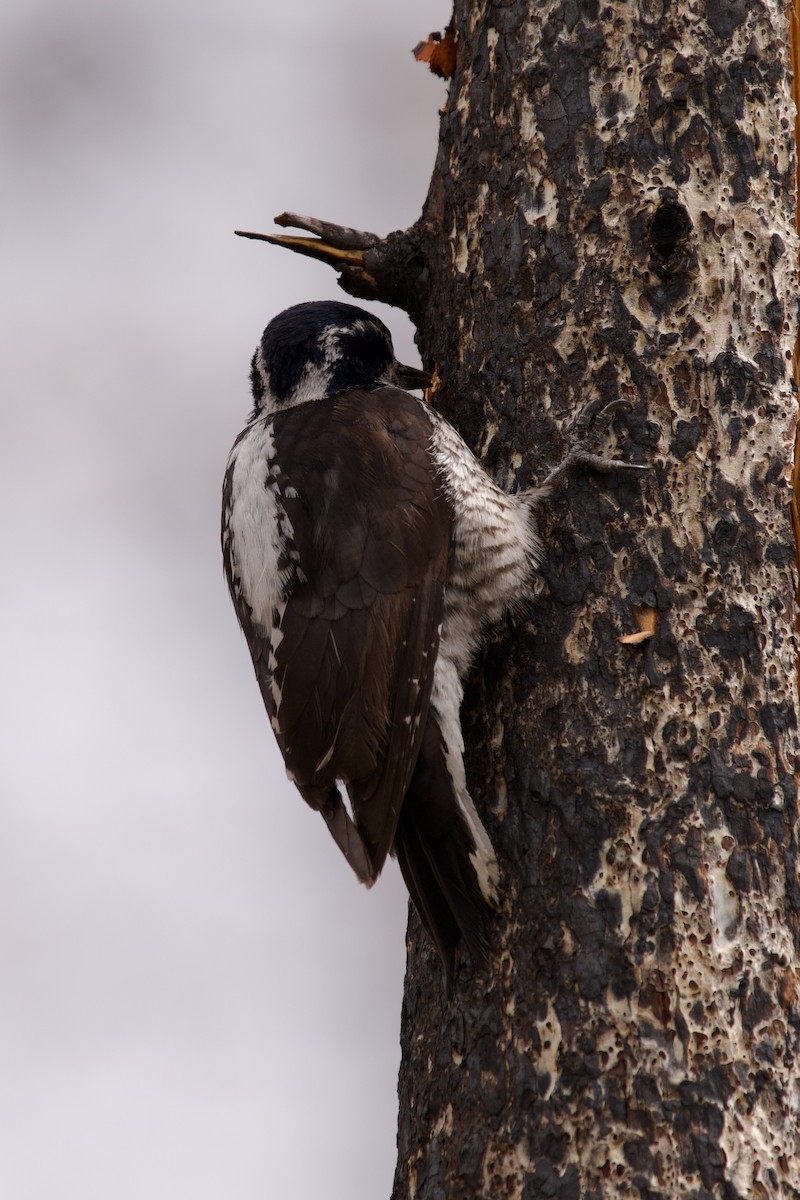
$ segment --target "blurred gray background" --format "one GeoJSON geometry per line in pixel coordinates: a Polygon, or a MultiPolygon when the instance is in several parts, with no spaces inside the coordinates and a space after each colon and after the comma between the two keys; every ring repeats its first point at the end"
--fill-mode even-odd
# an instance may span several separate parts
{"type": "MultiPolygon", "coordinates": [[[[448,1],[257,3],[252,0],[2,0],[0,27],[2,486],[2,709],[0,721],[0,1195],[11,1200],[307,1200],[375,1200],[389,1194],[393,1174],[406,899],[394,862],[370,894],[358,885],[323,827],[286,782],[223,582],[218,541],[220,483],[229,446],[248,416],[248,360],[266,320],[291,302],[342,295],[329,268],[232,236],[235,227],[271,230],[273,215],[287,208],[383,233],[415,221],[427,190],[446,85],[413,61],[410,47],[449,19],[448,1]]],[[[417,362],[410,325],[401,313],[378,306],[405,361],[417,362]]]]}

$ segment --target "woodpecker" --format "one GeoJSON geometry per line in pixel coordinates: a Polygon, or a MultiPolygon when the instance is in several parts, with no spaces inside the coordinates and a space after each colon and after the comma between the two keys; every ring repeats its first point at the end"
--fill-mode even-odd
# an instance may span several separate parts
{"type": "Polygon", "coordinates": [[[453,427],[425,402],[408,393],[431,382],[424,372],[397,363],[388,329],[372,314],[344,302],[308,302],[291,307],[270,321],[251,360],[252,414],[230,453],[223,487],[222,546],[227,585],[254,664],[258,685],[289,775],[307,804],[321,814],[345,858],[360,881],[371,887],[391,852],[396,856],[410,896],[443,962],[448,989],[462,939],[479,969],[488,965],[490,911],[498,903],[499,863],[466,785],[460,713],[465,676],[487,630],[526,597],[543,550],[534,523],[536,505],[560,472],[577,460],[607,469],[621,464],[592,455],[581,444],[539,489],[509,495],[494,483],[453,427]]]}

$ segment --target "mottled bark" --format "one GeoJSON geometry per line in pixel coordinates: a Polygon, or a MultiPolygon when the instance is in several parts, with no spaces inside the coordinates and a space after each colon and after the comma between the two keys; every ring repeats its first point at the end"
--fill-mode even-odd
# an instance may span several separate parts
{"type": "Polygon", "coordinates": [[[797,741],[793,630],[795,556],[789,518],[789,481],[795,413],[791,366],[796,302],[793,161],[787,14],[775,0],[493,3],[456,0],[458,58],[430,193],[414,236],[428,268],[417,314],[424,362],[438,364],[446,387],[437,400],[498,477],[522,486],[541,478],[564,450],[560,427],[587,398],[625,396],[633,408],[616,423],[621,453],[653,467],[647,480],[579,474],[542,517],[548,546],[543,588],[527,619],[501,632],[476,665],[464,715],[471,783],[502,863],[504,896],[490,979],[475,978],[465,962],[449,1005],[432,950],[412,915],[404,1011],[396,1200],[482,1196],[587,1198],[784,1197],[800,1195],[798,993],[797,741]],[[641,605],[656,610],[657,633],[639,646],[619,645],[641,605]]]}

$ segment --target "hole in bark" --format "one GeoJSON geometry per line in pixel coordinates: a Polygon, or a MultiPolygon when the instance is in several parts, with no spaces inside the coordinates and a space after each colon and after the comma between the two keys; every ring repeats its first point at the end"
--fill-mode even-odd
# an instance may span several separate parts
{"type": "Polygon", "coordinates": [[[652,257],[657,268],[674,270],[680,265],[679,261],[692,229],[692,224],[686,209],[675,201],[665,200],[659,206],[652,218],[649,229],[649,241],[652,257]]]}

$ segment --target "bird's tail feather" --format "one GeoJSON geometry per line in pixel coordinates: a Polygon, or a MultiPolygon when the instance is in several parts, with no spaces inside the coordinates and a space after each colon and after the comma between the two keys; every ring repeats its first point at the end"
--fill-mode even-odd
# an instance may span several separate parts
{"type": "Polygon", "coordinates": [[[415,826],[409,821],[398,827],[394,848],[403,877],[413,903],[443,963],[448,994],[450,990],[454,969],[455,948],[460,940],[459,927],[435,877],[415,826]]]}
{"type": "Polygon", "coordinates": [[[481,969],[488,968],[489,950],[490,908],[480,886],[476,857],[481,853],[456,797],[453,782],[447,769],[441,733],[434,719],[429,717],[416,768],[402,807],[394,847],[403,876],[414,904],[443,961],[448,989],[453,975],[456,948],[463,937],[475,965],[481,969]]]}

